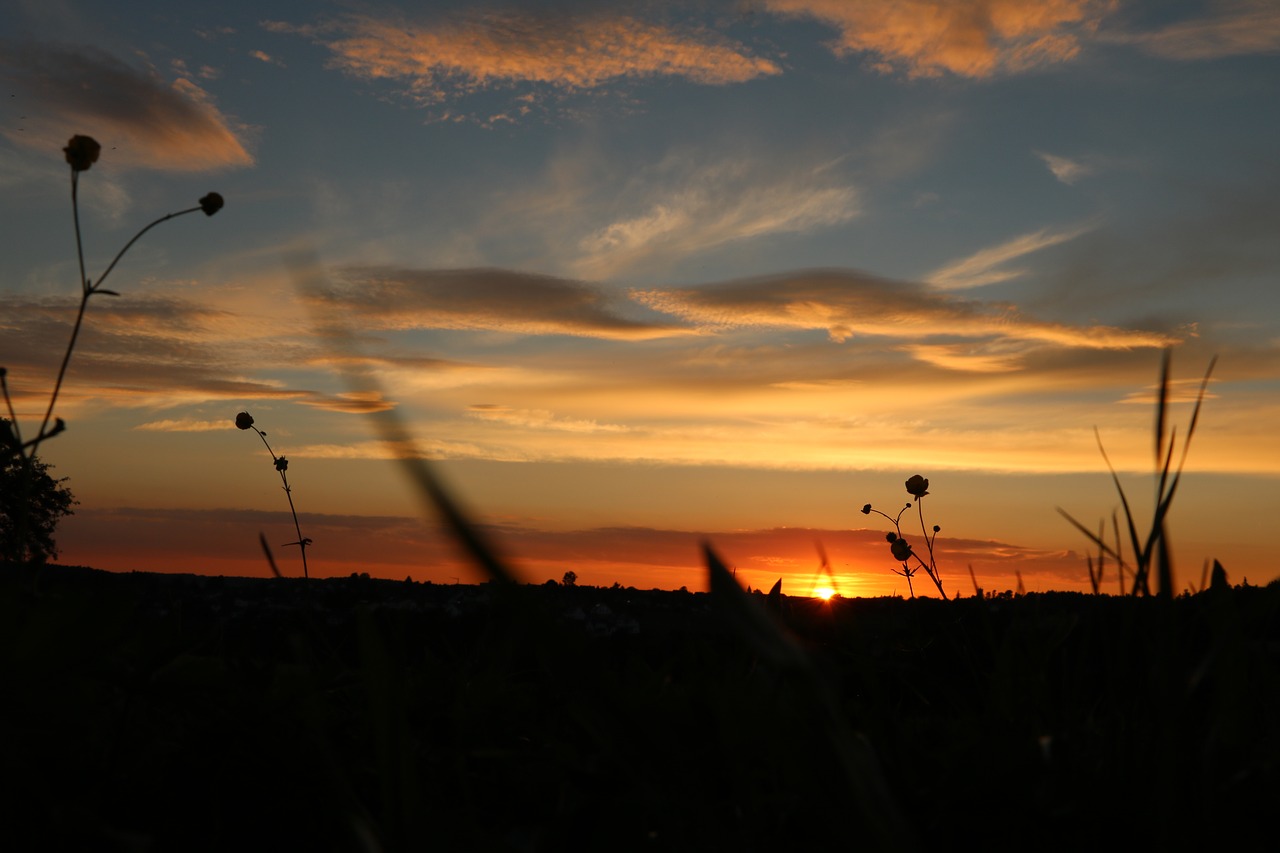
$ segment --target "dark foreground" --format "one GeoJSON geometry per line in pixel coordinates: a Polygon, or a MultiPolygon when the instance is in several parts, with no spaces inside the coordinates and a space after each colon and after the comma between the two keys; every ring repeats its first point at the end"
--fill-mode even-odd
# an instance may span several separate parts
{"type": "Polygon", "coordinates": [[[1169,602],[1060,594],[982,600],[796,599],[563,587],[436,586],[354,578],[322,581],[229,579],[9,567],[0,578],[0,728],[9,794],[3,798],[4,849],[123,851],[711,850],[1110,849],[1275,849],[1280,780],[1280,586],[1220,588],[1169,602]]]}

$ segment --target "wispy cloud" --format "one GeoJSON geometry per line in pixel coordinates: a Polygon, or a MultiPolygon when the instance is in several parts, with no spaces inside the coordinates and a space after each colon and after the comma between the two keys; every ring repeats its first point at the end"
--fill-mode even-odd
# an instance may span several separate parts
{"type": "Polygon", "coordinates": [[[150,421],[134,426],[134,430],[160,432],[202,432],[223,431],[228,428],[229,421],[225,419],[214,421],[184,418],[182,419],[165,419],[154,421],[150,421]]]}
{"type": "Polygon", "coordinates": [[[740,240],[826,228],[851,220],[860,213],[857,190],[851,185],[828,185],[831,177],[813,173],[761,179],[751,164],[744,161],[727,161],[708,167],[674,167],[664,163],[653,177],[658,188],[639,189],[645,199],[641,211],[616,218],[585,237],[578,245],[582,253],[573,266],[578,275],[605,278],[659,261],[669,264],[694,254],[740,240]]]}
{"type": "Polygon", "coordinates": [[[107,148],[113,165],[195,172],[253,165],[254,159],[241,141],[241,130],[215,106],[210,95],[188,77],[180,77],[168,84],[153,72],[142,71],[96,49],[29,42],[7,42],[0,54],[0,82],[33,102],[20,133],[10,125],[0,130],[10,141],[58,152],[70,136],[94,127],[93,135],[107,148]]]}
{"type": "Polygon", "coordinates": [[[1093,168],[1086,164],[1064,157],[1043,152],[1036,152],[1056,179],[1065,184],[1070,185],[1081,179],[1093,173],[1093,168]]]}
{"type": "Polygon", "coordinates": [[[910,77],[931,77],[946,73],[964,77],[981,78],[1069,61],[1081,51],[1081,36],[1092,32],[1101,20],[1118,5],[1114,0],[922,0],[889,3],[878,0],[765,0],[766,8],[779,14],[817,19],[840,30],[834,48],[838,54],[867,53],[875,57],[873,65],[884,72],[903,71],[910,77]]]}
{"type": "Polygon", "coordinates": [[[390,329],[432,328],[441,329],[482,329],[524,334],[558,334],[605,339],[642,340],[688,334],[692,331],[678,324],[649,322],[623,317],[614,302],[626,302],[611,295],[607,289],[572,280],[494,269],[447,270],[443,271],[366,267],[341,270],[341,280],[316,297],[330,306],[341,307],[358,327],[390,329]]]}
{"type": "Polygon", "coordinates": [[[713,329],[760,327],[825,330],[832,341],[843,342],[856,335],[884,336],[913,341],[942,336],[1020,341],[1092,349],[1164,346],[1177,340],[1172,334],[1097,326],[1077,326],[1041,321],[1019,314],[1013,305],[959,299],[914,283],[890,281],[855,272],[839,270],[820,270],[744,280],[690,288],[636,290],[632,297],[655,309],[713,329]]]}
{"type": "Polygon", "coordinates": [[[333,51],[332,65],[362,79],[403,81],[413,98],[432,104],[484,89],[529,84],[562,91],[587,90],[631,78],[674,77],[712,86],[737,83],[782,72],[773,60],[751,54],[746,47],[714,32],[698,27],[676,27],[615,13],[566,14],[492,11],[417,19],[400,16],[352,15],[319,25],[296,25],[270,21],[263,25],[276,32],[296,32],[310,37],[333,51]]]}
{"type": "Polygon", "coordinates": [[[595,420],[559,417],[547,410],[515,409],[494,404],[476,404],[469,407],[467,415],[483,420],[524,428],[579,433],[611,432],[616,433],[629,431],[629,427],[617,424],[600,423],[595,420]]]}
{"type": "Polygon", "coordinates": [[[1092,230],[1092,224],[1069,229],[1057,231],[1046,228],[1017,237],[993,247],[987,248],[945,266],[929,274],[925,280],[939,290],[952,290],[967,289],[1009,280],[1027,274],[1025,269],[998,269],[1001,265],[1039,250],[1070,241],[1092,230]]]}
{"type": "Polygon", "coordinates": [[[1211,13],[1204,16],[1182,21],[1146,33],[1110,34],[1109,40],[1135,44],[1150,54],[1171,60],[1207,60],[1225,57],[1280,52],[1280,6],[1270,0],[1227,0],[1211,4],[1211,13]]]}

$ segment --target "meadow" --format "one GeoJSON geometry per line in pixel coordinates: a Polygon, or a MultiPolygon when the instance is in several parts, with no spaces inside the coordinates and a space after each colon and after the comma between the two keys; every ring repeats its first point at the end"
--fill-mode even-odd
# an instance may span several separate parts
{"type": "MultiPolygon", "coordinates": [[[[904,542],[896,515],[889,548],[906,573],[923,569],[943,598],[819,599],[745,591],[706,542],[707,593],[520,583],[439,481],[392,410],[371,417],[430,512],[438,515],[489,582],[472,586],[308,576],[304,537],[287,479],[288,465],[245,411],[234,422],[262,438],[290,503],[304,575],[286,578],[262,541],[274,577],[261,579],[104,572],[29,558],[67,505],[38,503],[58,489],[38,465],[37,449],[65,430],[54,409],[88,304],[132,242],[172,216],[221,210],[222,196],[212,194],[143,228],[96,280],[82,274],[80,309],[42,423],[25,441],[6,385],[5,469],[15,477],[18,510],[6,531],[21,558],[0,564],[0,714],[11,793],[2,800],[6,848],[132,851],[313,850],[924,850],[961,848],[1067,850],[1096,847],[1272,849],[1270,810],[1280,792],[1280,586],[1233,586],[1220,565],[1195,591],[1175,595],[1164,530],[1208,380],[1207,372],[1178,456],[1167,416],[1169,353],[1160,376],[1155,435],[1157,500],[1150,524],[1138,525],[1115,472],[1131,557],[1125,559],[1119,518],[1095,532],[1068,517],[1099,551],[1087,564],[1097,590],[1106,560],[1131,583],[1129,595],[945,593],[926,532],[927,559],[904,542]]],[[[75,188],[100,151],[88,137],[74,137],[65,150],[75,188]]],[[[351,332],[331,315],[315,323],[335,352],[354,356],[351,332]]],[[[344,377],[354,393],[384,397],[375,376],[354,370],[344,377]]],[[[299,289],[314,285],[318,266],[302,257],[292,264],[299,289]]],[[[929,483],[918,475],[905,482],[919,514],[929,483]]]]}
{"type": "Polygon", "coordinates": [[[439,585],[369,579],[225,578],[9,565],[0,574],[0,651],[7,776],[17,784],[3,802],[8,849],[163,850],[542,850],[1013,849],[1074,850],[1091,847],[1271,849],[1272,811],[1280,781],[1280,587],[1217,586],[1175,598],[1042,593],[953,599],[814,599],[736,591],[713,579],[710,594],[548,585],[439,585]]]}

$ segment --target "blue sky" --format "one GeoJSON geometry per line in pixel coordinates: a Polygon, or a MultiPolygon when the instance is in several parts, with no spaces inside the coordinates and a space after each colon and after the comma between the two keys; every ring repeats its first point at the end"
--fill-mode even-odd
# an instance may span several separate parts
{"type": "Polygon", "coordinates": [[[39,417],[77,299],[67,171],[60,149],[73,132],[97,137],[103,157],[80,182],[88,266],[98,271],[140,226],[215,189],[228,201],[216,218],[184,217],[150,232],[111,276],[120,298],[95,297],[59,410],[72,427],[44,450],[82,502],[62,534],[63,560],[113,568],[176,566],[262,573],[256,529],[290,531],[265,453],[228,424],[248,409],[289,456],[302,520],[333,532],[314,547],[315,566],[440,578],[461,576],[432,538],[370,538],[374,518],[399,531],[418,509],[363,412],[393,408],[475,508],[539,580],[576,559],[588,581],[699,585],[697,538],[743,543],[725,557],[759,583],[814,571],[813,539],[822,539],[854,591],[904,591],[862,503],[896,504],[911,473],[928,475],[957,587],[970,561],[986,585],[1079,588],[1085,581],[1082,539],[1054,511],[1059,505],[1094,524],[1118,502],[1094,440],[1095,425],[1136,496],[1148,496],[1153,392],[1162,347],[1173,346],[1179,433],[1210,357],[1220,358],[1175,509],[1174,541],[1186,582],[1213,556],[1258,582],[1278,501],[1278,355],[1280,10],[1271,2],[762,2],[443,4],[270,3],[207,11],[153,3],[8,3],[2,11],[0,177],[5,226],[0,352],[23,424],[39,417]],[[315,330],[319,315],[348,322],[386,397],[355,397],[340,379],[340,357],[315,330]],[[317,259],[322,292],[299,292],[287,261],[302,251],[317,259]],[[339,545],[384,541],[374,554],[339,545]]]}

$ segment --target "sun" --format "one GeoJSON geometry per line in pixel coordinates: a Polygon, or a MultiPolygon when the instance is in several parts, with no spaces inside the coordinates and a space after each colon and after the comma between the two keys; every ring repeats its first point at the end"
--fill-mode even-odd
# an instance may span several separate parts
{"type": "Polygon", "coordinates": [[[836,593],[833,588],[826,586],[815,587],[813,591],[814,597],[824,600],[830,600],[836,593]]]}

